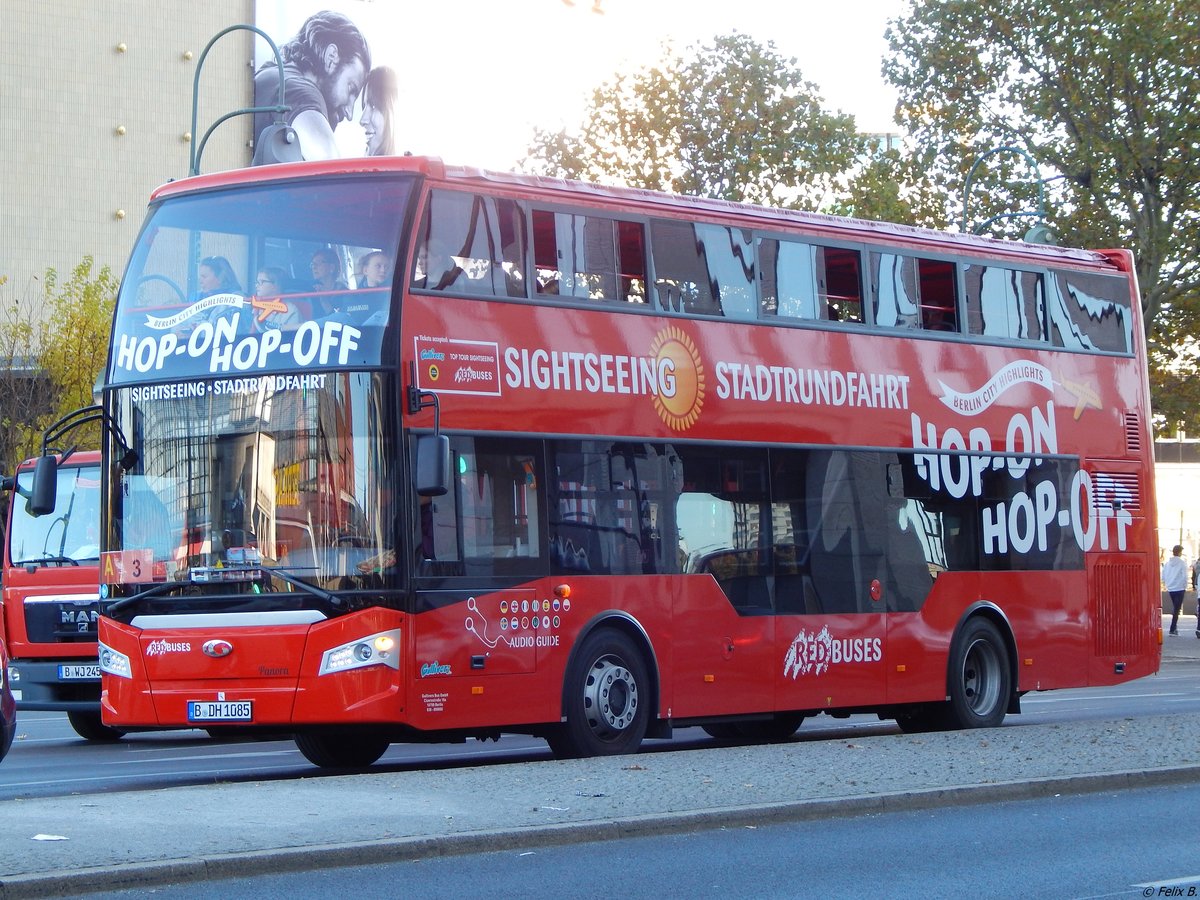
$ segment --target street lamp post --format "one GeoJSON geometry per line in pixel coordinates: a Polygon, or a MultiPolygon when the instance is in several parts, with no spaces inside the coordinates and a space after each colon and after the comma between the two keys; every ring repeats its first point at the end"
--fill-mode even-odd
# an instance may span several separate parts
{"type": "Polygon", "coordinates": [[[285,102],[285,83],[282,57],[275,43],[264,31],[252,25],[238,24],[223,29],[210,40],[198,60],[193,85],[192,114],[192,127],[191,134],[195,137],[197,125],[199,81],[205,58],[215,43],[228,33],[239,30],[247,30],[255,33],[264,39],[272,50],[278,70],[278,92],[276,105],[244,108],[224,114],[211,125],[198,143],[193,143],[189,167],[189,175],[198,175],[201,157],[208,139],[215,129],[226,120],[237,116],[262,112],[275,114],[275,121],[261,132],[255,142],[254,165],[272,162],[295,161],[301,159],[296,132],[284,123],[283,116],[290,108],[285,102]]]}
{"type": "Polygon", "coordinates": [[[1005,152],[1019,154],[1028,162],[1038,188],[1038,207],[1036,211],[1021,211],[998,214],[987,219],[970,231],[979,235],[994,222],[1005,219],[1029,217],[1041,220],[1027,231],[1024,237],[1025,241],[1031,243],[1053,244],[1057,241],[1054,233],[1045,223],[1045,200],[1044,185],[1035,161],[1029,153],[1018,147],[1006,145],[992,149],[978,156],[968,173],[964,185],[963,215],[961,231],[968,232],[970,194],[973,180],[977,170],[991,156],[1005,152]]]}

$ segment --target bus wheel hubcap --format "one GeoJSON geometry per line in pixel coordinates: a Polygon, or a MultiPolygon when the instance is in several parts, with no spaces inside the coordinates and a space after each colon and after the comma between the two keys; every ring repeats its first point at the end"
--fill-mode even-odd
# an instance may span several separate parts
{"type": "Polygon", "coordinates": [[[617,660],[606,657],[597,661],[590,671],[584,686],[584,708],[590,728],[600,735],[618,733],[629,727],[634,720],[638,704],[638,687],[632,673],[617,660]]]}

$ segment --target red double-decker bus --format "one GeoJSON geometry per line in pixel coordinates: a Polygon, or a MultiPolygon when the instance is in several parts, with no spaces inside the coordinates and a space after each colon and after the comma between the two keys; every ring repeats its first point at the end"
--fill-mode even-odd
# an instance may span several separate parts
{"type": "Polygon", "coordinates": [[[104,389],[106,452],[100,638],[104,721],[116,728],[285,728],[316,765],[369,766],[393,743],[540,734],[560,756],[625,753],[680,726],[701,725],[715,736],[771,740],[791,735],[808,715],[874,712],[910,730],[998,725],[1028,691],[1117,683],[1157,671],[1161,644],[1144,337],[1130,254],[1032,245],[656,193],[447,166],[431,158],[401,158],[286,165],[190,178],[158,189],[120,289],[104,389]],[[197,272],[221,259],[238,282],[205,294],[197,272]]]}

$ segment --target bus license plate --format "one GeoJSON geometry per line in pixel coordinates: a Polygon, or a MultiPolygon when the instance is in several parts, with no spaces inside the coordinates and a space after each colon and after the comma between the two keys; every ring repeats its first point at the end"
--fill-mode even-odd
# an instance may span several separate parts
{"type": "Polygon", "coordinates": [[[60,680],[100,680],[100,670],[98,665],[63,664],[58,666],[58,676],[60,680]]]}
{"type": "Polygon", "coordinates": [[[188,720],[192,722],[225,721],[252,721],[252,701],[188,701],[188,720]]]}

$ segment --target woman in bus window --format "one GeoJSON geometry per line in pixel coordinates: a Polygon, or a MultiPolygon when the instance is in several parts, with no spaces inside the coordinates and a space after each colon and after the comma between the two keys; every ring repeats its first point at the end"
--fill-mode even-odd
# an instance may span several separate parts
{"type": "Polygon", "coordinates": [[[367,77],[363,94],[363,110],[360,122],[366,137],[366,156],[395,155],[395,136],[396,106],[398,98],[398,80],[396,72],[386,65],[371,70],[367,77]]]}
{"type": "Polygon", "coordinates": [[[319,292],[329,292],[347,289],[347,284],[341,276],[340,265],[337,255],[331,248],[321,248],[313,253],[310,264],[310,268],[313,278],[312,290],[319,292]]]}
{"type": "Polygon", "coordinates": [[[199,290],[199,298],[204,298],[219,293],[232,293],[241,295],[243,292],[231,265],[224,256],[210,256],[201,260],[197,270],[197,278],[199,290]]]}
{"type": "Polygon", "coordinates": [[[278,298],[282,295],[287,277],[286,273],[281,267],[267,266],[259,269],[256,279],[255,301],[251,304],[254,311],[254,320],[259,329],[277,329],[293,327],[298,323],[299,317],[295,307],[278,298]]]}
{"type": "Polygon", "coordinates": [[[392,265],[390,257],[382,251],[375,250],[365,255],[361,258],[359,266],[361,277],[359,287],[370,288],[386,287],[390,284],[392,265]]]}

